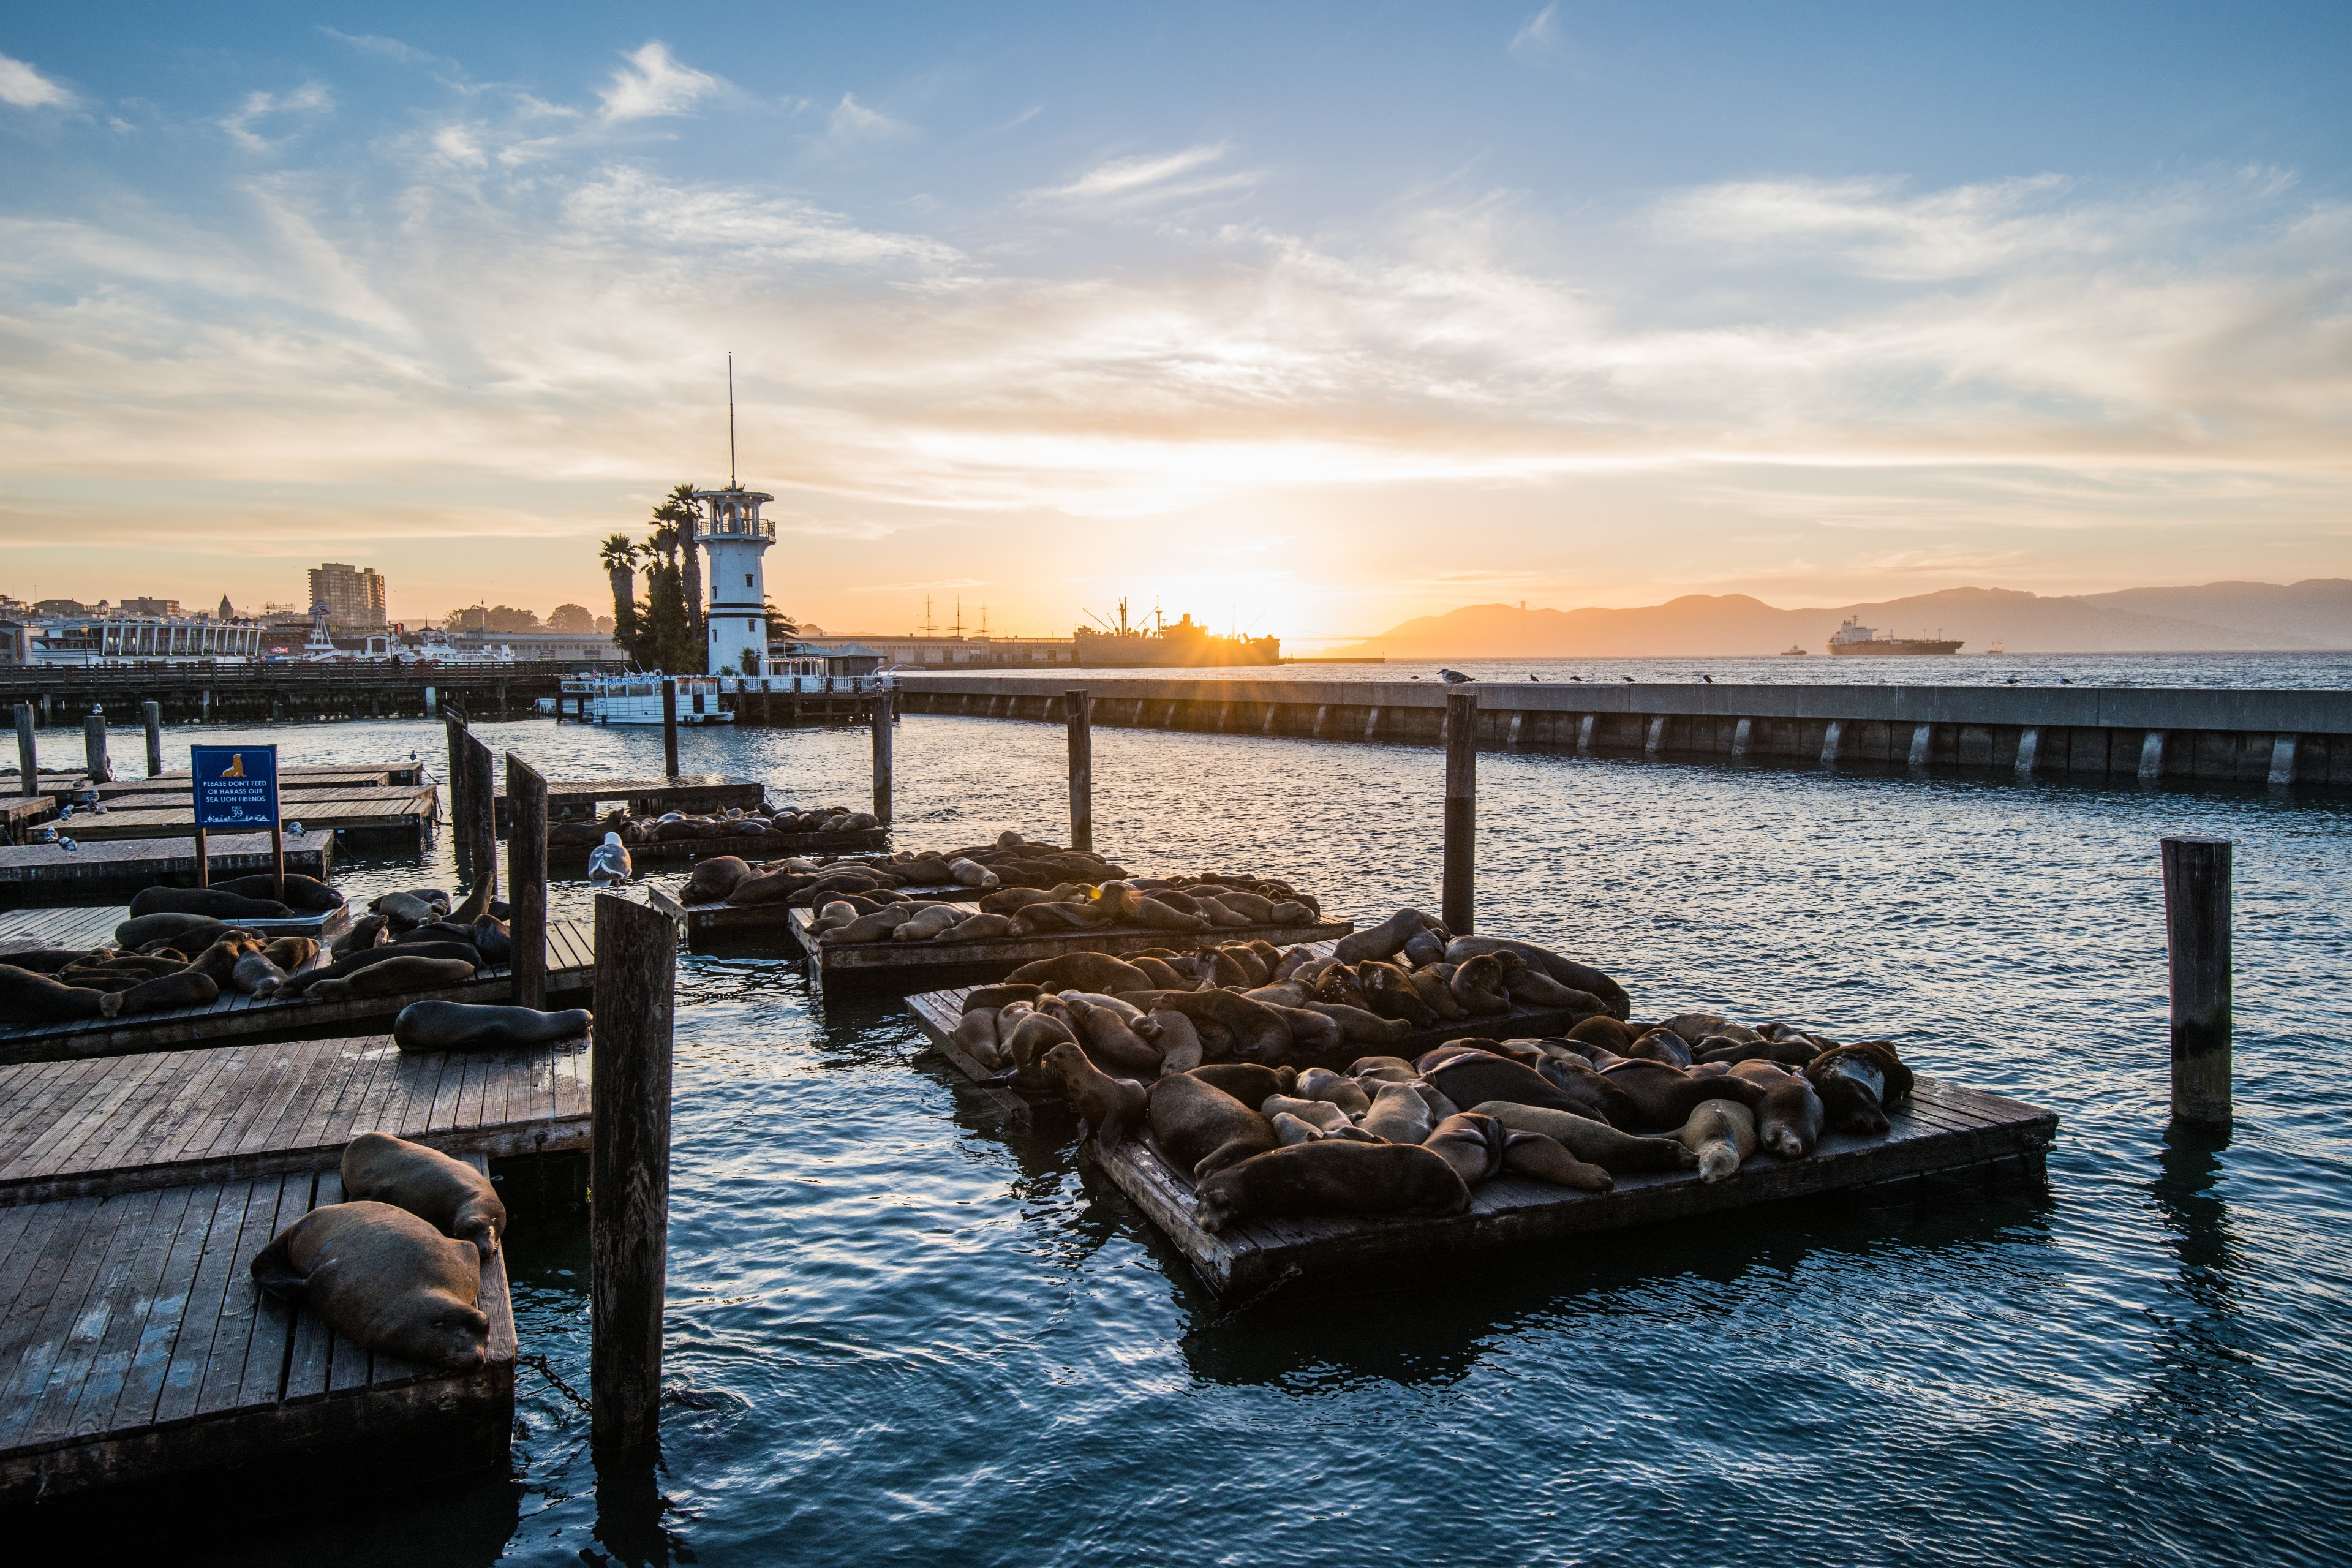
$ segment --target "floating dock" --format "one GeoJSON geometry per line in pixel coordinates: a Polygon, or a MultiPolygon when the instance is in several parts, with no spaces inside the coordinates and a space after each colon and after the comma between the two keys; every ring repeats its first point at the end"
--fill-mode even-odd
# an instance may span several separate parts
{"type": "MultiPolygon", "coordinates": [[[[352,845],[418,846],[438,817],[438,793],[434,785],[409,787],[347,786],[312,794],[284,793],[279,802],[281,816],[300,821],[307,832],[332,831],[352,845]]],[[[84,843],[192,837],[194,826],[193,809],[188,804],[166,804],[184,797],[131,794],[109,802],[101,812],[78,813],[60,826],[60,831],[84,843]]]]}
{"type": "MultiPolygon", "coordinates": [[[[0,909],[121,900],[122,895],[153,885],[194,887],[196,865],[192,833],[188,837],[105,840],[84,844],[70,851],[55,845],[0,846],[0,909]]],[[[273,870],[268,833],[220,833],[208,836],[207,853],[212,881],[273,870]]],[[[305,824],[303,833],[284,835],[286,870],[324,880],[330,876],[335,833],[305,824]]],[[[66,837],[75,837],[79,816],[64,825],[66,837]]]]}
{"type": "MultiPolygon", "coordinates": [[[[389,1018],[410,1002],[427,999],[505,1005],[512,996],[511,972],[505,966],[495,966],[456,986],[395,995],[334,1000],[257,998],[232,991],[206,1006],[161,1010],[103,1019],[22,1026],[0,1026],[0,1064],[111,1057],[233,1041],[351,1034],[362,1026],[389,1018]]],[[[593,927],[582,921],[551,921],[548,926],[546,989],[551,1008],[584,996],[593,986],[593,927]]]]}
{"type": "MultiPolygon", "coordinates": [[[[878,827],[826,833],[770,834],[732,837],[672,839],[626,845],[634,865],[680,864],[730,854],[754,862],[819,853],[867,853],[887,850],[889,829],[878,827]]],[[[551,842],[547,849],[551,861],[584,862],[596,846],[551,842]]]]}
{"type": "Polygon", "coordinates": [[[55,816],[58,808],[58,800],[52,795],[36,795],[0,797],[0,837],[12,844],[24,842],[31,826],[55,816]]]}
{"type": "MultiPolygon", "coordinates": [[[[633,815],[658,815],[668,812],[704,813],[737,807],[751,811],[764,803],[765,785],[759,781],[716,774],[688,775],[593,781],[550,781],[548,805],[550,821],[583,819],[597,816],[599,806],[607,803],[625,806],[633,815]]],[[[501,778],[494,798],[494,830],[502,837],[509,831],[509,806],[501,778]]]]}
{"type": "Polygon", "coordinates": [[[1692,1173],[1620,1175],[1609,1194],[1586,1193],[1507,1174],[1476,1186],[1468,1213],[1443,1218],[1321,1217],[1241,1222],[1214,1236],[1199,1226],[1194,1185],[1147,1136],[1131,1137],[1100,1160],[1104,1172],[1185,1255],[1202,1279],[1220,1296],[1247,1296],[1290,1279],[1312,1279],[1366,1272],[1444,1254],[1526,1251],[1584,1233],[1664,1222],[1815,1194],[1860,1191],[1877,1203],[1905,1202],[1939,1193],[1975,1195],[2039,1184],[2058,1123],[2054,1113],[2018,1101],[1921,1076],[1912,1103],[1889,1115],[1891,1131],[1873,1138],[1827,1133],[1810,1158],[1786,1160],[1759,1152],[1732,1175],[1710,1185],[1692,1173]]]}
{"type": "MultiPolygon", "coordinates": [[[[751,940],[769,933],[784,933],[794,954],[802,952],[800,939],[793,930],[790,917],[795,908],[804,911],[814,906],[788,904],[784,901],[737,906],[722,902],[683,905],[655,889],[651,895],[657,907],[665,907],[679,923],[689,942],[751,940]]],[[[917,902],[975,902],[984,895],[984,889],[961,884],[901,887],[890,889],[906,900],[917,902]]]]}
{"type": "Polygon", "coordinates": [[[954,943],[926,942],[822,944],[809,931],[816,915],[809,909],[791,909],[789,928],[823,984],[865,982],[886,986],[915,980],[938,986],[958,980],[980,982],[1002,978],[1024,963],[1073,952],[1122,953],[1159,948],[1180,952],[1232,942],[1264,940],[1280,947],[1334,941],[1354,931],[1352,921],[1326,919],[1306,926],[1256,925],[1194,932],[1140,928],[1122,928],[1013,937],[954,943]]]}

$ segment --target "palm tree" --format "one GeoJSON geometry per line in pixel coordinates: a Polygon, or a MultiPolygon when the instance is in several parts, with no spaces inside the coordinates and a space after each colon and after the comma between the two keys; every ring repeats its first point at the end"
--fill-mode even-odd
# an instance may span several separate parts
{"type": "Polygon", "coordinates": [[[693,525],[698,516],[691,481],[677,483],[654,514],[656,521],[668,522],[678,535],[683,552],[683,592],[686,602],[688,624],[698,639],[705,635],[704,607],[702,602],[703,583],[698,548],[693,540],[693,525]]]}
{"type": "Polygon", "coordinates": [[[614,603],[614,639],[626,648],[635,634],[635,570],[641,548],[625,535],[617,532],[604,540],[600,551],[600,560],[607,571],[614,603]]]}

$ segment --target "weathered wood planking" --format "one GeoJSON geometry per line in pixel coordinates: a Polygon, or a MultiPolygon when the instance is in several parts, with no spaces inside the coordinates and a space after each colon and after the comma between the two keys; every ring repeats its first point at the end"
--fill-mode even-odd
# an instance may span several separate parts
{"type": "MultiPolygon", "coordinates": [[[[56,845],[0,846],[0,902],[11,907],[60,903],[160,884],[193,886],[195,869],[193,837],[89,842],[69,851],[56,845]]],[[[266,832],[211,835],[207,847],[213,881],[272,870],[269,836],[266,832]]],[[[285,868],[323,880],[329,876],[335,835],[305,824],[304,833],[285,835],[285,868]]],[[[76,817],[61,825],[63,837],[75,837],[76,817]]]]}
{"type": "MultiPolygon", "coordinates": [[[[420,841],[438,816],[438,795],[434,785],[418,788],[384,789],[338,798],[283,798],[279,808],[284,818],[300,821],[308,831],[330,830],[371,842],[392,840],[420,841]]],[[[86,844],[118,840],[166,838],[193,833],[193,807],[185,805],[142,808],[136,805],[93,814],[76,814],[62,829],[86,844]]]]}
{"type": "Polygon", "coordinates": [[[61,908],[22,909],[0,912],[0,954],[43,949],[84,949],[111,942],[114,930],[127,918],[127,910],[118,904],[61,908]]]}
{"type": "Polygon", "coordinates": [[[1266,941],[1280,947],[1332,940],[1352,933],[1352,922],[1328,918],[1307,926],[1252,926],[1201,931],[1176,931],[1142,928],[1116,928],[958,942],[921,942],[824,944],[809,933],[815,911],[793,909],[788,928],[823,982],[860,981],[887,984],[957,974],[1001,977],[1025,963],[1080,952],[1120,953],[1159,947],[1180,952],[1223,942],[1266,941]]]}
{"type": "MultiPolygon", "coordinates": [[[[818,852],[871,852],[887,849],[888,829],[877,828],[825,833],[776,833],[732,837],[679,839],[627,845],[635,866],[688,862],[728,854],[756,862],[818,852]]],[[[593,844],[566,844],[551,841],[548,853],[551,861],[584,863],[596,846],[593,844]]]]}
{"type": "Polygon", "coordinates": [[[1356,1273],[1441,1253],[1527,1249],[1582,1233],[1662,1222],[1788,1198],[1916,1179],[1976,1192],[2040,1179],[2043,1157],[2056,1132],[2057,1116],[2028,1104],[1922,1077],[1912,1105],[1890,1115],[1891,1131],[1871,1139],[1828,1133],[1810,1158],[1791,1161],[1759,1153],[1732,1176],[1709,1185],[1691,1173],[1621,1175],[1609,1194],[1582,1193],[1510,1175],[1477,1186],[1469,1213],[1444,1218],[1321,1217],[1244,1222],[1214,1236],[1199,1226],[1194,1184],[1147,1137],[1130,1138],[1100,1160],[1108,1177],[1183,1251],[1206,1284],[1222,1295],[1248,1294],[1278,1281],[1290,1270],[1306,1279],[1356,1273]]]}
{"type": "Polygon", "coordinates": [[[527,1050],[403,1054],[387,1035],[332,1040],[238,1046],[0,1067],[0,1205],[262,1176],[331,1166],[352,1135],[383,1130],[450,1152],[505,1156],[585,1149],[590,1142],[587,1042],[527,1050]]]}
{"type": "MultiPolygon", "coordinates": [[[[766,787],[760,781],[717,774],[685,774],[676,778],[656,777],[583,781],[549,781],[549,809],[551,816],[575,816],[593,811],[601,801],[623,801],[633,814],[659,814],[673,810],[692,813],[739,807],[750,811],[764,803],[766,787]]],[[[508,805],[502,786],[493,795],[495,828],[501,837],[509,831],[508,805]]]]}
{"type": "MultiPolygon", "coordinates": [[[[793,906],[777,902],[740,906],[721,902],[678,906],[688,942],[698,939],[730,939],[764,931],[784,931],[794,953],[801,952],[798,937],[791,931],[790,913],[793,906]]],[[[890,889],[910,902],[976,902],[986,890],[960,884],[935,886],[910,886],[890,889]]]]}
{"type": "MultiPolygon", "coordinates": [[[[420,763],[411,763],[374,765],[320,764],[310,765],[281,765],[279,775],[282,793],[340,786],[383,787],[420,785],[425,782],[420,763]]],[[[152,777],[124,778],[92,786],[84,773],[41,773],[36,792],[56,797],[95,790],[103,800],[121,795],[174,793],[184,797],[193,792],[191,774],[184,772],[172,772],[152,777]]],[[[0,772],[0,788],[5,788],[17,776],[14,768],[0,772]]]]}
{"type": "Polygon", "coordinates": [[[0,836],[9,842],[21,842],[31,826],[55,815],[59,806],[56,797],[36,794],[31,795],[0,797],[0,836]]]}
{"type": "Polygon", "coordinates": [[[328,1170],[27,1204],[0,1210],[0,1508],[91,1495],[109,1488],[196,1479],[234,1467],[256,1490],[294,1485],[362,1490],[498,1466],[509,1449],[517,1341],[502,1256],[484,1263],[478,1304],[490,1319],[488,1360],[480,1369],[458,1373],[372,1353],[334,1333],[310,1308],[294,1309],[257,1289],[248,1261],[275,1233],[313,1206],[341,1201],[339,1178],[328,1170]]]}
{"type": "MultiPolygon", "coordinates": [[[[116,1056],[261,1037],[314,1038],[345,1035],[391,1017],[410,1002],[431,999],[503,1005],[510,999],[511,977],[506,965],[481,969],[473,979],[442,989],[392,996],[324,1000],[307,997],[280,1002],[230,993],[209,1005],[122,1016],[115,1019],[0,1028],[0,1063],[69,1060],[79,1058],[116,1056]]],[[[574,998],[593,985],[593,931],[580,921],[549,923],[547,982],[550,997],[574,998]]]]}

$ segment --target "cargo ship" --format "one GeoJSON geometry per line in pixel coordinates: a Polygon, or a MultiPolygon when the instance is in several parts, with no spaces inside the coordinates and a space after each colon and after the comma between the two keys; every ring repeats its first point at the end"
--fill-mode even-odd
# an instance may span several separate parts
{"type": "Polygon", "coordinates": [[[1919,656],[1956,654],[1962,646],[1961,641],[1937,638],[1902,638],[1860,625],[1857,617],[1850,617],[1842,624],[1826,647],[1832,656],[1919,656]]]}
{"type": "Polygon", "coordinates": [[[1280,664],[1279,640],[1274,637],[1254,637],[1214,634],[1185,614],[1175,623],[1165,623],[1155,608],[1151,626],[1129,626],[1127,601],[1120,600],[1117,626],[1105,622],[1101,630],[1081,626],[1075,628],[1076,663],[1081,668],[1182,668],[1280,664]]]}

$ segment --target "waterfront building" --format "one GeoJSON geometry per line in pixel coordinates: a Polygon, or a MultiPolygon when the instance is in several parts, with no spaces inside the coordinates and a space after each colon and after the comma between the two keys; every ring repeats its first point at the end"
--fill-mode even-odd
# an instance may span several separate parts
{"type": "Polygon", "coordinates": [[[385,578],[372,569],[358,568],[343,563],[328,563],[309,572],[310,604],[325,605],[331,625],[344,628],[371,629],[383,627],[387,622],[385,578]]]}
{"type": "Polygon", "coordinates": [[[1076,643],[1072,638],[898,635],[857,632],[845,638],[877,651],[890,666],[942,668],[1071,667],[1076,662],[1076,643]]]}

